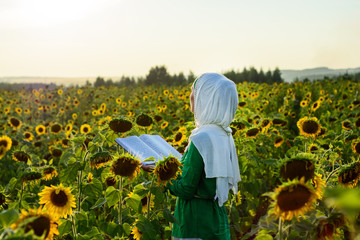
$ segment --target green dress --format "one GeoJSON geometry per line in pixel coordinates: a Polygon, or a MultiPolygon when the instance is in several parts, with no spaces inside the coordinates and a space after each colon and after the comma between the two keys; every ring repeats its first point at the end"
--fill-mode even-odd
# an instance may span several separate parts
{"type": "Polygon", "coordinates": [[[206,178],[205,175],[203,159],[193,143],[191,143],[188,149],[184,154],[182,158],[183,167],[181,176],[166,186],[172,194],[178,197],[176,203],[174,216],[180,224],[174,223],[173,226],[172,236],[180,238],[200,238],[204,240],[230,240],[229,225],[226,211],[224,206],[220,207],[219,208],[218,201],[214,199],[216,191],[216,178],[206,178]]]}

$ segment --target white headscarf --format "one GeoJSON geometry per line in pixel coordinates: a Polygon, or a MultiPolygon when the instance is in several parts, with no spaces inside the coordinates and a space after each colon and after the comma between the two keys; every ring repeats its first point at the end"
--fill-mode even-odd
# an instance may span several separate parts
{"type": "Polygon", "coordinates": [[[229,189],[232,189],[235,194],[237,191],[237,183],[241,180],[240,175],[236,150],[233,138],[231,134],[232,130],[229,126],[235,115],[238,103],[238,96],[235,83],[224,76],[216,73],[207,73],[200,76],[194,83],[194,114],[196,127],[190,135],[190,139],[198,150],[202,157],[204,162],[206,178],[216,178],[216,194],[215,199],[217,198],[220,207],[227,201],[229,189]]]}

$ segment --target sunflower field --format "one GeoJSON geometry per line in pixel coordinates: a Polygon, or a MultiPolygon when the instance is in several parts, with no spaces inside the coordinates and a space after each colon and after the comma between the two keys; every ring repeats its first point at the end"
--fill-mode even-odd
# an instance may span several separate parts
{"type": "MultiPolygon", "coordinates": [[[[170,156],[158,163],[154,169],[141,167],[140,161],[125,152],[114,140],[119,137],[146,134],[159,134],[183,154],[194,125],[193,116],[189,108],[190,86],[182,87],[151,86],[132,88],[111,88],[86,86],[51,89],[38,89],[15,91],[0,90],[0,239],[171,239],[172,224],[178,224],[173,215],[176,199],[163,187],[167,182],[181,174],[181,161],[170,156]]],[[[238,111],[231,125],[237,149],[241,176],[242,180],[239,184],[239,192],[230,194],[226,204],[232,239],[356,239],[360,237],[360,191],[358,185],[360,174],[360,111],[359,82],[346,78],[338,77],[310,82],[285,83],[270,85],[266,84],[244,83],[237,84],[239,99],[238,111]]]]}

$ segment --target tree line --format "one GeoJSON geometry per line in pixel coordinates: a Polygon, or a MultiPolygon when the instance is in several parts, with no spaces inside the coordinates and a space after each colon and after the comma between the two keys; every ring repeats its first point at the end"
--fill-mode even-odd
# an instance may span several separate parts
{"type": "MultiPolygon", "coordinates": [[[[171,75],[168,71],[166,66],[162,65],[163,66],[156,66],[151,68],[146,76],[137,78],[133,77],[122,76],[119,81],[114,81],[111,79],[106,80],[102,77],[97,77],[94,83],[94,87],[99,87],[103,86],[105,87],[116,86],[121,87],[125,86],[127,87],[131,86],[144,85],[146,86],[151,85],[157,85],[178,86],[187,85],[193,82],[196,77],[192,71],[187,75],[181,72],[179,74],[175,74],[171,75]]],[[[241,71],[232,70],[222,73],[227,77],[236,83],[246,82],[263,83],[271,84],[276,83],[281,83],[285,81],[281,77],[281,72],[277,67],[274,71],[270,71],[264,72],[261,68],[259,72],[253,67],[248,68],[250,69],[245,68],[241,71]]]]}

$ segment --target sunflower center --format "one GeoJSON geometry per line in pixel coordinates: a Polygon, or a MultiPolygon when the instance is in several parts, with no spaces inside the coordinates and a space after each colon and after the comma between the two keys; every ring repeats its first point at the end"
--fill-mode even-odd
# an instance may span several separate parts
{"type": "Polygon", "coordinates": [[[147,204],[147,202],[148,200],[146,195],[145,197],[141,199],[142,206],[148,205],[147,204]]]}
{"type": "Polygon", "coordinates": [[[113,177],[110,177],[106,178],[105,182],[107,186],[114,186],[116,183],[116,179],[113,177]]]}
{"type": "Polygon", "coordinates": [[[312,161],[308,160],[300,160],[296,159],[286,163],[282,166],[281,171],[281,175],[283,178],[292,180],[296,178],[300,179],[305,176],[305,181],[307,181],[313,178],[314,177],[314,173],[315,167],[312,161]]]}
{"type": "Polygon", "coordinates": [[[14,156],[17,160],[21,162],[25,162],[26,163],[30,158],[28,154],[21,152],[16,152],[15,151],[14,156]]]}
{"type": "Polygon", "coordinates": [[[313,120],[308,120],[303,123],[303,131],[309,134],[316,134],[318,132],[319,128],[319,126],[317,122],[313,120]]]}
{"type": "Polygon", "coordinates": [[[25,138],[30,138],[31,137],[30,133],[25,133],[25,138]]]}
{"type": "Polygon", "coordinates": [[[303,207],[309,200],[311,196],[311,192],[305,186],[297,184],[296,186],[293,186],[283,190],[280,192],[277,198],[279,208],[283,211],[292,211],[297,210],[303,207]]]}
{"type": "Polygon", "coordinates": [[[0,142],[0,146],[4,146],[6,148],[8,145],[8,141],[4,140],[1,140],[0,142]]]}
{"type": "Polygon", "coordinates": [[[350,169],[346,171],[339,175],[339,181],[344,184],[351,183],[356,180],[359,176],[359,174],[357,170],[355,169],[350,169]]]}
{"type": "Polygon", "coordinates": [[[60,132],[61,128],[62,127],[58,124],[56,124],[52,126],[51,129],[52,132],[56,133],[60,132]]]}
{"type": "Polygon", "coordinates": [[[356,143],[354,148],[355,148],[356,153],[360,154],[360,143],[358,143],[360,142],[356,143]]]}
{"type": "Polygon", "coordinates": [[[136,123],[141,126],[150,126],[152,124],[152,120],[150,116],[143,114],[142,114],[136,119],[136,123]]]}
{"type": "Polygon", "coordinates": [[[166,181],[176,176],[176,174],[179,168],[178,164],[175,161],[169,160],[163,167],[159,169],[158,174],[159,172],[159,177],[162,181],[166,181]]]}
{"type": "Polygon", "coordinates": [[[117,175],[129,177],[133,175],[139,165],[138,162],[132,160],[132,159],[124,157],[122,157],[113,163],[113,164],[111,169],[114,174],[117,175]]]}
{"type": "Polygon", "coordinates": [[[239,106],[242,107],[246,105],[246,102],[239,102],[239,106]]]}
{"type": "Polygon", "coordinates": [[[246,135],[252,137],[252,136],[256,136],[259,132],[260,130],[257,128],[253,129],[251,129],[246,132],[246,135]]]}
{"type": "Polygon", "coordinates": [[[86,127],[84,127],[83,130],[84,132],[88,132],[90,130],[86,127]]]}
{"type": "Polygon", "coordinates": [[[281,143],[283,140],[283,138],[281,137],[277,137],[275,140],[275,144],[281,143]]]}
{"type": "Polygon", "coordinates": [[[62,151],[59,149],[52,149],[51,154],[52,152],[52,156],[56,157],[60,157],[62,155],[62,151]]]}
{"type": "Polygon", "coordinates": [[[18,127],[20,125],[20,121],[19,120],[15,118],[11,118],[10,120],[11,124],[15,127],[18,127]]]}
{"type": "Polygon", "coordinates": [[[48,169],[44,169],[43,173],[46,174],[52,174],[53,173],[55,169],[51,168],[46,168],[48,169]]]}
{"type": "Polygon", "coordinates": [[[132,123],[126,120],[118,119],[114,119],[116,120],[112,120],[109,124],[110,129],[112,129],[115,133],[119,133],[130,131],[132,127],[132,123]]]}
{"type": "Polygon", "coordinates": [[[25,232],[29,232],[32,228],[36,236],[42,236],[44,233],[45,231],[45,238],[46,238],[50,230],[50,223],[51,225],[50,219],[44,216],[40,216],[40,217],[31,222],[26,225],[25,232]]]}
{"type": "Polygon", "coordinates": [[[180,132],[176,134],[175,138],[175,142],[177,142],[181,140],[183,134],[180,132]]]}
{"type": "Polygon", "coordinates": [[[44,130],[41,126],[39,129],[38,127],[38,132],[40,132],[40,133],[44,132],[44,130]]]}
{"type": "Polygon", "coordinates": [[[55,205],[59,207],[61,207],[65,206],[68,202],[68,197],[64,191],[62,190],[61,189],[57,195],[56,192],[57,191],[52,191],[50,198],[51,198],[51,202],[55,205]]]}
{"type": "Polygon", "coordinates": [[[351,128],[351,123],[349,122],[344,122],[343,124],[344,128],[349,129],[351,128]]]}

